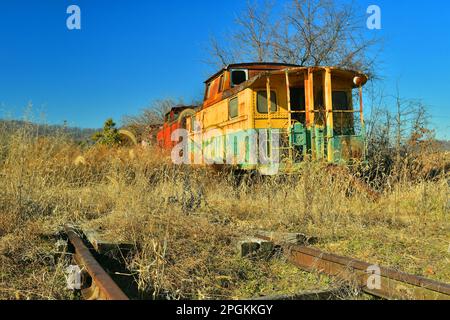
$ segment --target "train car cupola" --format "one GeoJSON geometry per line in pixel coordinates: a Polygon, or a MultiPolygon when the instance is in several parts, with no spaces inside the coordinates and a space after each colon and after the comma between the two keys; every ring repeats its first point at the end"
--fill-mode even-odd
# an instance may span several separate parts
{"type": "Polygon", "coordinates": [[[205,92],[203,108],[206,108],[223,99],[223,93],[229,90],[237,87],[263,72],[268,71],[281,70],[290,67],[298,67],[297,65],[278,63],[263,62],[261,63],[245,63],[231,64],[223,68],[205,81],[205,92]]]}

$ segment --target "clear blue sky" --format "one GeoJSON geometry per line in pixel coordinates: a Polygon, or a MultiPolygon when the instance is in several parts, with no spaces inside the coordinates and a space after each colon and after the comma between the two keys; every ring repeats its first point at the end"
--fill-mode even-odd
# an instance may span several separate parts
{"type": "MultiPolygon", "coordinates": [[[[245,1],[235,0],[220,1],[182,0],[159,1],[119,0],[0,0],[0,116],[21,117],[28,102],[32,100],[35,111],[44,113],[48,123],[62,123],[65,119],[72,125],[84,127],[100,127],[108,116],[118,120],[125,114],[136,114],[154,99],[170,97],[181,98],[189,102],[202,96],[204,79],[215,71],[203,62],[207,57],[205,49],[209,35],[223,32],[232,26],[233,19],[245,5],[245,1]],[[66,27],[66,9],[71,3],[81,7],[82,30],[69,31],[66,27]]],[[[389,92],[399,81],[402,97],[420,98],[429,106],[439,137],[450,139],[450,26],[450,3],[445,0],[414,1],[400,0],[359,0],[362,9],[371,4],[380,5],[382,12],[382,30],[378,32],[387,39],[381,59],[383,63],[381,73],[386,80],[384,85],[389,92]]]]}

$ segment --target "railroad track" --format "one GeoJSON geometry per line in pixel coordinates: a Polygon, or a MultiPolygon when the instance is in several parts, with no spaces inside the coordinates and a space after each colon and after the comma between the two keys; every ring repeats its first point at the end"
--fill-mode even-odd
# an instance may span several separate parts
{"type": "MultiPolygon", "coordinates": [[[[308,272],[317,272],[326,274],[357,286],[365,293],[384,299],[450,300],[450,285],[418,276],[409,274],[358,260],[333,254],[327,253],[316,248],[307,246],[296,245],[285,243],[278,243],[277,245],[281,246],[288,259],[291,263],[308,272]]],[[[255,237],[268,241],[274,241],[273,237],[262,234],[255,237]]]]}
{"type": "Polygon", "coordinates": [[[80,268],[85,271],[89,279],[85,279],[84,283],[91,283],[88,287],[81,289],[81,292],[84,299],[89,300],[129,300],[129,299],[95,258],[89,249],[80,237],[75,229],[69,226],[65,226],[65,231],[69,241],[74,249],[74,253],[73,258],[80,268]]]}
{"type": "MultiPolygon", "coordinates": [[[[324,252],[314,247],[288,243],[264,233],[255,236],[259,239],[272,242],[277,246],[281,247],[291,263],[306,271],[322,273],[335,277],[348,284],[355,285],[366,293],[384,299],[448,300],[450,300],[450,285],[421,277],[401,272],[354,259],[324,252]],[[374,282],[374,287],[368,284],[374,282]]],[[[88,278],[83,281],[84,286],[81,290],[83,298],[87,300],[130,300],[127,296],[100,264],[74,228],[66,225],[65,229],[68,239],[74,250],[73,259],[88,278]]],[[[325,297],[331,297],[336,293],[324,291],[325,292],[302,294],[288,297],[278,296],[273,300],[298,300],[325,297]]],[[[262,297],[261,299],[268,299],[271,297],[262,297]]]]}

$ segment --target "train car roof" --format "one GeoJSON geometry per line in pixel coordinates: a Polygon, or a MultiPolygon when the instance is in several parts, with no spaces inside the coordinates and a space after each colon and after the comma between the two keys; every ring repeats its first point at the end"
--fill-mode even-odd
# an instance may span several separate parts
{"type": "Polygon", "coordinates": [[[292,67],[300,67],[299,65],[282,63],[268,62],[250,62],[248,63],[240,63],[230,64],[226,66],[217,72],[206,80],[205,83],[207,83],[219,76],[219,75],[225,71],[232,69],[243,69],[266,70],[278,70],[287,68],[292,67]]]}
{"type": "Polygon", "coordinates": [[[173,112],[183,111],[187,109],[194,109],[198,108],[198,106],[194,106],[192,105],[188,106],[182,105],[179,105],[172,107],[169,111],[164,114],[167,115],[173,112]]]}
{"type": "Polygon", "coordinates": [[[356,77],[360,77],[361,81],[358,85],[354,83],[355,88],[360,85],[364,85],[368,80],[368,76],[360,71],[356,71],[343,68],[333,67],[317,66],[319,67],[303,67],[295,66],[273,70],[269,70],[260,73],[252,78],[233,88],[224,92],[223,98],[229,97],[242,90],[251,86],[258,80],[264,77],[272,75],[279,75],[284,74],[287,69],[289,73],[302,72],[309,69],[316,70],[323,70],[329,68],[333,73],[351,78],[356,77]]]}
{"type": "Polygon", "coordinates": [[[240,63],[232,64],[228,65],[217,72],[204,82],[207,83],[216,78],[225,71],[232,69],[244,69],[263,70],[276,75],[277,71],[283,71],[283,72],[287,69],[294,71],[297,70],[318,69],[323,69],[328,68],[337,73],[349,75],[356,75],[362,77],[364,85],[367,81],[369,77],[361,71],[344,68],[329,66],[303,66],[292,64],[269,62],[252,62],[250,63],[240,63]]]}

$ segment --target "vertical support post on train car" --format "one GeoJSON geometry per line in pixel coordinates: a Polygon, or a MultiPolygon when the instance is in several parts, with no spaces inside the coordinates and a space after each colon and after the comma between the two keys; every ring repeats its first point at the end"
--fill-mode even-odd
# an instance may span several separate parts
{"type": "Polygon", "coordinates": [[[359,85],[359,92],[360,108],[360,118],[361,124],[364,128],[364,123],[363,106],[363,100],[362,87],[363,86],[359,85]]]}
{"type": "Polygon", "coordinates": [[[306,121],[307,133],[309,130],[309,137],[308,141],[310,150],[307,151],[310,152],[314,160],[315,158],[315,151],[316,153],[315,146],[314,125],[315,117],[314,110],[315,108],[314,103],[313,72],[311,68],[308,68],[305,72],[305,78],[304,82],[305,92],[305,100],[306,104],[305,108],[306,114],[306,121]]]}
{"type": "Polygon", "coordinates": [[[292,133],[292,114],[291,105],[290,88],[289,73],[289,69],[286,69],[285,73],[286,79],[286,87],[287,99],[288,119],[288,126],[287,131],[288,129],[289,147],[289,160],[293,160],[293,152],[291,143],[292,139],[291,137],[292,133]]]}
{"type": "Polygon", "coordinates": [[[270,77],[268,76],[267,75],[266,88],[267,94],[266,92],[267,100],[268,116],[269,126],[269,130],[271,127],[271,94],[270,77]]]}
{"type": "Polygon", "coordinates": [[[326,127],[327,133],[326,131],[327,153],[327,158],[328,162],[333,162],[334,160],[333,136],[333,118],[332,95],[332,91],[331,72],[330,68],[325,68],[324,85],[323,84],[324,92],[326,115],[326,127]]]}
{"type": "Polygon", "coordinates": [[[270,80],[270,76],[267,76],[266,87],[267,104],[268,116],[268,129],[267,140],[268,138],[267,145],[267,156],[271,159],[270,155],[272,154],[271,145],[272,122],[271,121],[271,91],[270,80]]]}
{"type": "Polygon", "coordinates": [[[364,160],[366,160],[367,154],[367,146],[366,133],[364,116],[363,112],[364,110],[363,95],[362,90],[362,86],[360,83],[359,87],[359,91],[360,109],[360,119],[362,132],[361,133],[363,141],[363,156],[364,160]]]}
{"type": "Polygon", "coordinates": [[[289,72],[287,68],[285,72],[286,81],[286,85],[287,101],[288,116],[289,122],[289,127],[291,124],[292,119],[291,115],[292,109],[291,111],[291,106],[290,89],[289,72]]]}
{"type": "Polygon", "coordinates": [[[307,115],[306,122],[307,126],[313,127],[314,123],[314,74],[310,67],[305,73],[305,77],[306,103],[307,115]]]}

